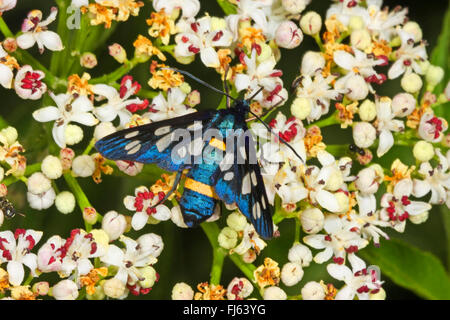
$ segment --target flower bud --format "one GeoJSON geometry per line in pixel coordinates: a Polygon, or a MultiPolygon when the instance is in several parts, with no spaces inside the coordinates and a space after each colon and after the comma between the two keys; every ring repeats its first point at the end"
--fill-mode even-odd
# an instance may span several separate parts
{"type": "Polygon", "coordinates": [[[75,157],[72,164],[72,168],[73,172],[76,176],[83,177],[87,177],[92,176],[95,170],[95,162],[91,156],[87,155],[82,155],[75,157]]]}
{"type": "Polygon", "coordinates": [[[310,76],[314,74],[319,70],[324,68],[326,62],[324,57],[321,52],[311,51],[307,51],[304,55],[302,59],[301,68],[301,74],[307,75],[311,75],[310,76]]]}
{"type": "Polygon", "coordinates": [[[422,87],[423,83],[421,77],[415,73],[409,73],[411,74],[406,74],[402,77],[401,82],[401,86],[406,92],[411,93],[415,93],[419,91],[422,87]]]}
{"type": "Polygon", "coordinates": [[[116,43],[115,43],[107,48],[109,48],[109,54],[118,62],[122,64],[127,61],[127,54],[125,50],[120,44],[116,43]]]}
{"type": "Polygon", "coordinates": [[[103,290],[106,296],[111,297],[109,298],[117,299],[124,295],[125,291],[125,285],[123,282],[116,278],[112,278],[107,280],[103,283],[103,290]]]}
{"type": "Polygon", "coordinates": [[[370,123],[366,122],[357,122],[353,127],[353,138],[356,145],[360,148],[367,148],[369,147],[375,142],[376,138],[376,130],[370,123]]]}
{"type": "Polygon", "coordinates": [[[32,291],[37,294],[43,296],[47,295],[49,293],[50,287],[48,282],[44,281],[42,281],[35,283],[32,287],[32,291]]]}
{"type": "Polygon", "coordinates": [[[416,215],[410,215],[409,218],[410,221],[415,224],[419,224],[423,223],[427,221],[429,216],[429,212],[427,211],[416,215]]]}
{"type": "Polygon", "coordinates": [[[298,243],[296,243],[289,249],[288,256],[288,260],[292,262],[295,262],[299,263],[302,267],[308,267],[313,258],[311,250],[306,246],[302,244],[298,243]]]}
{"type": "Polygon", "coordinates": [[[83,213],[82,214],[85,221],[90,224],[95,224],[97,221],[97,212],[95,208],[91,207],[87,207],[83,209],[83,213]]]}
{"type": "Polygon", "coordinates": [[[325,185],[325,189],[326,189],[333,192],[338,190],[344,183],[343,177],[341,171],[337,169],[335,169],[331,171],[329,176],[327,180],[325,185]]]}
{"type": "Polygon", "coordinates": [[[8,126],[0,131],[0,135],[1,133],[6,139],[9,145],[11,145],[15,142],[16,142],[18,137],[18,133],[16,129],[14,127],[10,126],[8,126]]]}
{"type": "Polygon", "coordinates": [[[27,183],[28,191],[34,194],[38,195],[43,193],[47,191],[51,188],[51,182],[43,173],[39,172],[35,172],[28,178],[27,183]]]}
{"type": "Polygon", "coordinates": [[[379,185],[378,180],[378,176],[374,168],[370,167],[369,168],[365,168],[360,171],[359,172],[355,181],[355,185],[356,187],[361,193],[366,194],[373,194],[377,192],[379,185]]]}
{"type": "Polygon", "coordinates": [[[104,300],[106,296],[101,285],[96,285],[95,288],[95,292],[91,295],[87,293],[86,292],[86,297],[88,300],[92,300],[97,301],[104,300]]]}
{"type": "Polygon", "coordinates": [[[365,27],[365,24],[363,19],[362,18],[362,17],[356,15],[352,15],[349,20],[348,27],[352,32],[356,30],[359,30],[365,27]]]}
{"type": "Polygon", "coordinates": [[[152,233],[146,233],[148,234],[141,235],[137,240],[138,244],[140,245],[141,249],[143,252],[147,252],[152,255],[156,258],[160,255],[164,247],[164,244],[162,239],[159,235],[152,233]]]}
{"type": "Polygon", "coordinates": [[[370,121],[374,120],[377,114],[376,110],[376,106],[374,102],[373,102],[368,99],[367,99],[363,101],[364,102],[360,105],[358,113],[362,121],[370,122],[370,121]]]}
{"type": "Polygon", "coordinates": [[[142,163],[136,162],[132,162],[126,161],[118,160],[117,159],[116,164],[119,170],[130,176],[135,176],[141,172],[143,168],[144,164],[142,163]]]}
{"type": "Polygon", "coordinates": [[[59,282],[54,286],[52,287],[51,294],[56,300],[75,300],[78,296],[79,292],[76,283],[71,280],[66,279],[59,282]]]}
{"type": "Polygon", "coordinates": [[[272,286],[265,289],[264,288],[263,299],[266,300],[286,300],[287,298],[287,294],[280,288],[276,286],[272,286]]]}
{"type": "Polygon", "coordinates": [[[302,97],[296,97],[293,102],[291,106],[291,114],[300,120],[304,120],[305,119],[310,115],[311,111],[311,103],[309,99],[302,97]]]}
{"type": "Polygon", "coordinates": [[[199,104],[200,104],[201,100],[200,93],[198,90],[192,90],[187,96],[187,105],[190,107],[194,107],[199,104]]]}
{"type": "Polygon", "coordinates": [[[258,63],[261,63],[266,60],[272,57],[272,54],[273,50],[270,45],[269,45],[265,43],[260,43],[261,51],[261,52],[256,58],[258,63]]]}
{"type": "Polygon", "coordinates": [[[290,49],[294,48],[300,45],[300,44],[303,39],[303,35],[300,29],[296,25],[295,23],[289,20],[286,20],[281,23],[277,29],[275,33],[275,41],[277,45],[283,48],[290,49]]]}
{"type": "Polygon", "coordinates": [[[253,286],[250,281],[246,278],[243,277],[241,278],[236,277],[232,279],[227,288],[227,299],[230,300],[242,300],[247,297],[250,296],[253,291],[253,286]]]}
{"type": "Polygon", "coordinates": [[[218,239],[219,245],[224,248],[226,249],[230,249],[234,248],[237,244],[237,240],[238,235],[237,232],[229,227],[224,227],[219,234],[218,239]]]}
{"type": "Polygon", "coordinates": [[[309,4],[311,0],[282,0],[281,2],[284,9],[290,13],[293,14],[297,14],[303,11],[308,4],[309,4]]]}
{"type": "Polygon", "coordinates": [[[392,110],[394,114],[398,117],[404,117],[410,115],[414,110],[416,106],[416,99],[411,94],[407,93],[400,93],[396,95],[395,95],[393,99],[392,100],[392,110]]]}
{"type": "Polygon", "coordinates": [[[40,194],[35,194],[31,192],[27,192],[27,199],[29,204],[31,208],[38,210],[48,209],[49,207],[53,205],[56,196],[55,192],[53,188],[50,188],[50,189],[40,194]]]}
{"type": "Polygon", "coordinates": [[[43,173],[47,178],[52,179],[57,179],[62,176],[63,170],[61,162],[59,158],[51,155],[49,155],[43,159],[41,166],[41,169],[43,173]]]}
{"type": "Polygon", "coordinates": [[[85,68],[90,69],[94,68],[98,63],[96,55],[90,52],[85,52],[87,53],[83,53],[80,58],[80,65],[85,68]]]}
{"type": "Polygon", "coordinates": [[[300,220],[302,225],[303,231],[309,234],[313,234],[318,232],[323,229],[324,221],[324,216],[321,210],[317,208],[313,207],[314,208],[308,208],[301,212],[300,216],[300,220]]]}
{"type": "Polygon", "coordinates": [[[94,132],[94,137],[96,141],[97,141],[115,132],[116,132],[116,128],[114,126],[111,122],[102,122],[96,126],[94,132]]]}
{"type": "Polygon", "coordinates": [[[214,31],[223,30],[227,28],[227,24],[225,19],[223,18],[215,17],[211,17],[210,23],[211,25],[211,31],[214,31]]]}
{"type": "Polygon", "coordinates": [[[302,269],[301,265],[295,262],[288,262],[282,267],[281,274],[281,279],[283,283],[287,286],[293,286],[300,282],[303,277],[304,273],[303,269],[302,269]]]}
{"type": "Polygon", "coordinates": [[[319,283],[314,281],[309,281],[311,282],[306,283],[304,287],[301,289],[301,293],[303,300],[324,300],[326,293],[325,295],[325,290],[323,286],[319,283]]]}
{"type": "Polygon", "coordinates": [[[58,211],[64,214],[67,214],[73,212],[76,203],[74,195],[71,192],[67,191],[61,191],[56,197],[55,201],[55,205],[58,211]]]}
{"type": "Polygon", "coordinates": [[[434,87],[435,86],[442,81],[442,80],[444,76],[444,71],[442,67],[438,66],[430,65],[427,71],[426,72],[426,78],[427,84],[434,87]]]}
{"type": "Polygon", "coordinates": [[[65,133],[65,140],[67,145],[73,145],[78,143],[82,141],[83,137],[84,136],[83,131],[78,125],[70,124],[66,126],[65,133]]]}
{"type": "Polygon", "coordinates": [[[369,293],[369,299],[372,300],[385,300],[386,298],[386,293],[384,289],[383,288],[379,288],[379,291],[376,293],[369,293]]]}
{"type": "Polygon", "coordinates": [[[157,275],[155,270],[152,266],[147,266],[143,268],[138,269],[140,270],[141,276],[145,280],[140,280],[139,283],[143,288],[147,289],[153,287],[153,286],[157,279],[157,275]]]}
{"type": "Polygon", "coordinates": [[[187,226],[184,221],[181,211],[180,207],[178,206],[174,206],[171,210],[171,219],[174,224],[181,228],[187,228],[187,226]]]}
{"type": "Polygon", "coordinates": [[[321,16],[317,13],[313,11],[311,11],[302,16],[302,17],[300,21],[300,26],[304,33],[309,35],[313,35],[318,34],[320,30],[322,25],[322,21],[321,16]]]}
{"type": "Polygon", "coordinates": [[[345,83],[345,87],[348,91],[346,95],[349,99],[354,100],[362,100],[366,98],[369,92],[367,84],[364,78],[360,75],[353,75],[348,78],[345,83]]]}
{"type": "Polygon", "coordinates": [[[18,47],[17,42],[15,38],[9,37],[4,40],[2,44],[5,50],[10,53],[14,53],[17,49],[18,47]]]}
{"type": "Polygon", "coordinates": [[[255,250],[249,249],[242,255],[242,258],[245,263],[252,263],[256,260],[257,256],[255,250]]]}
{"type": "Polygon", "coordinates": [[[351,34],[350,40],[353,47],[355,47],[360,50],[364,50],[370,46],[372,42],[371,36],[370,36],[369,32],[365,29],[361,29],[357,30],[354,30],[351,34]]]}
{"type": "Polygon", "coordinates": [[[421,162],[426,162],[430,160],[434,157],[434,149],[432,144],[423,140],[420,140],[414,145],[413,150],[413,154],[416,159],[421,162]]]}
{"type": "Polygon", "coordinates": [[[414,39],[415,42],[418,42],[422,40],[422,35],[423,37],[422,31],[418,23],[413,21],[408,21],[403,27],[403,31],[404,31],[412,35],[414,39]]]}
{"type": "Polygon", "coordinates": [[[336,192],[334,195],[337,201],[339,208],[335,213],[345,213],[347,212],[349,207],[349,203],[350,199],[349,198],[345,192],[336,192]]]}
{"type": "Polygon", "coordinates": [[[172,300],[192,300],[194,296],[194,292],[192,288],[187,284],[183,282],[175,284],[175,285],[172,290],[172,294],[171,296],[172,300]]]}
{"type": "Polygon", "coordinates": [[[246,217],[238,212],[234,212],[230,214],[229,214],[226,221],[228,226],[237,232],[243,231],[246,225],[247,225],[247,221],[246,217]]]}
{"type": "Polygon", "coordinates": [[[61,148],[60,155],[61,163],[63,168],[63,172],[64,172],[70,169],[72,165],[72,159],[74,158],[75,154],[73,150],[69,148],[63,148],[62,150],[61,148]]]}
{"type": "Polygon", "coordinates": [[[102,228],[108,235],[110,240],[112,241],[118,239],[124,232],[126,228],[127,223],[125,218],[123,215],[119,214],[115,211],[110,211],[104,215],[102,222],[102,228]]]}

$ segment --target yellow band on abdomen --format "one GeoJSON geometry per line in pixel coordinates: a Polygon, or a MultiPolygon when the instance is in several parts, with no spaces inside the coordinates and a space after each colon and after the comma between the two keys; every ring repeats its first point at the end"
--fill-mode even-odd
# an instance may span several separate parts
{"type": "Polygon", "coordinates": [[[212,138],[210,142],[209,143],[210,145],[219,149],[223,151],[227,150],[226,149],[226,146],[224,142],[217,139],[216,138],[212,138]]]}
{"type": "Polygon", "coordinates": [[[190,178],[186,178],[184,185],[184,188],[186,188],[194,191],[198,193],[202,194],[211,198],[218,199],[218,197],[214,191],[213,187],[203,183],[194,180],[190,178]]]}

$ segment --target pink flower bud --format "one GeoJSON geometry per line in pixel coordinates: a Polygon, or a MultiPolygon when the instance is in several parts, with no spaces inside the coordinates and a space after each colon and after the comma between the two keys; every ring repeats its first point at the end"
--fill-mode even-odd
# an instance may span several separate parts
{"type": "Polygon", "coordinates": [[[275,41],[277,45],[283,48],[290,49],[294,48],[300,45],[303,39],[303,35],[301,31],[294,22],[288,20],[282,22],[277,29],[275,35],[275,41]]]}
{"type": "Polygon", "coordinates": [[[104,215],[102,222],[102,229],[108,234],[110,242],[117,239],[124,233],[127,226],[127,223],[124,215],[119,214],[115,211],[110,211],[104,215]]]}
{"type": "Polygon", "coordinates": [[[17,39],[9,37],[11,38],[6,38],[3,42],[3,46],[6,51],[12,53],[14,53],[17,49],[18,45],[16,40],[17,39]]]}
{"type": "Polygon", "coordinates": [[[88,69],[91,69],[97,66],[98,62],[95,54],[88,52],[83,54],[82,54],[80,58],[80,65],[88,69]]]}
{"type": "Polygon", "coordinates": [[[75,282],[66,279],[59,282],[52,288],[52,296],[57,300],[75,300],[78,296],[78,288],[75,282]]]}
{"type": "Polygon", "coordinates": [[[117,61],[122,64],[123,63],[127,60],[127,54],[125,50],[120,44],[116,43],[115,43],[107,48],[109,48],[109,54],[117,61]]]}
{"type": "Polygon", "coordinates": [[[87,223],[91,224],[95,224],[97,221],[98,216],[97,213],[96,209],[92,207],[85,207],[83,211],[83,218],[87,223]]]}

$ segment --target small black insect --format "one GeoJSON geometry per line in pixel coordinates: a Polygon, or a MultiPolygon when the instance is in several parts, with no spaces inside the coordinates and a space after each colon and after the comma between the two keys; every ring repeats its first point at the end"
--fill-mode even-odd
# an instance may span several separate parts
{"type": "Polygon", "coordinates": [[[13,205],[9,200],[4,197],[0,197],[0,210],[2,210],[4,215],[8,218],[14,218],[17,213],[13,205]]]}
{"type": "Polygon", "coordinates": [[[365,153],[364,149],[360,148],[354,144],[350,144],[349,146],[349,150],[352,152],[357,152],[359,155],[364,156],[365,154],[365,153]]]}

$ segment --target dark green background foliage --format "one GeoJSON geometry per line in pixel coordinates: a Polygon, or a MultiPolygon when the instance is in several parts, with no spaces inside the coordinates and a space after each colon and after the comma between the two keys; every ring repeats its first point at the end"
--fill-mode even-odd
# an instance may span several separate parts
{"type": "MultiPolygon", "coordinates": [[[[382,268],[382,279],[386,281],[384,286],[388,299],[447,298],[450,293],[446,272],[442,267],[441,262],[448,268],[447,240],[445,230],[446,221],[438,208],[434,208],[427,222],[419,226],[408,222],[404,235],[389,231],[392,238],[400,239],[434,256],[409,248],[402,250],[385,241],[381,241],[381,249],[373,248],[372,244],[361,252],[361,256],[371,263],[379,263],[382,268]],[[441,274],[445,279],[441,289],[430,293],[426,287],[440,287],[433,278],[433,274],[441,274]],[[408,264],[415,264],[409,275],[402,275],[408,264]],[[401,265],[397,263],[400,254],[406,254],[401,265]],[[390,278],[396,279],[395,284],[390,278]]],[[[177,282],[184,281],[194,287],[200,282],[208,281],[212,256],[209,242],[201,229],[180,229],[169,221],[154,225],[149,225],[140,232],[131,232],[131,238],[147,232],[155,232],[163,237],[165,247],[155,267],[161,278],[149,295],[138,297],[142,299],[169,299],[172,287],[177,282]]],[[[42,106],[42,102],[24,101],[17,97],[13,91],[0,88],[0,115],[19,130],[19,139],[27,150],[26,155],[30,164],[42,160],[47,153],[46,147],[49,137],[41,124],[32,119],[31,113],[42,106]]],[[[19,216],[5,222],[1,229],[30,228],[44,231],[44,236],[38,247],[49,237],[55,234],[65,237],[69,236],[70,230],[84,225],[79,209],[68,215],[62,215],[53,207],[42,212],[30,209],[27,204],[25,184],[17,183],[10,187],[9,198],[26,217],[19,216]]],[[[102,215],[112,209],[124,214],[129,214],[122,202],[124,196],[134,193],[134,188],[140,185],[151,185],[158,175],[141,175],[137,177],[125,177],[121,175],[103,176],[103,183],[97,185],[89,178],[79,180],[91,202],[102,215]]],[[[117,62],[108,55],[108,45],[117,42],[124,46],[131,57],[133,50],[132,44],[138,34],[147,35],[146,21],[152,8],[149,0],[145,0],[139,17],[132,17],[127,22],[119,24],[111,37],[95,51],[100,64],[89,73],[94,77],[110,72],[118,67],[117,62]]],[[[410,1],[390,0],[383,3],[392,8],[398,5],[409,7],[409,18],[419,23],[423,31],[423,38],[429,42],[428,55],[437,43],[448,4],[446,0],[410,1]]],[[[285,87],[289,87],[291,82],[297,75],[302,55],[309,50],[317,50],[314,40],[306,35],[301,45],[293,50],[282,50],[282,58],[276,67],[283,70],[285,87]]],[[[279,224],[282,237],[270,241],[268,246],[254,264],[260,264],[264,256],[270,256],[282,265],[287,261],[287,252],[293,242],[295,222],[286,220],[279,224]]],[[[29,10],[40,8],[46,18],[54,2],[46,0],[21,0],[15,9],[4,14],[4,18],[14,33],[20,30],[20,25],[29,10]]],[[[306,268],[303,280],[297,285],[286,289],[289,295],[298,294],[305,283],[312,280],[332,281],[326,271],[325,265],[314,265],[306,268]]],[[[167,64],[184,68],[217,87],[222,87],[216,72],[203,66],[198,59],[191,65],[182,67],[169,57],[167,64]]],[[[326,144],[351,143],[351,129],[342,130],[336,126],[323,131],[326,144]]],[[[397,156],[406,164],[414,164],[410,148],[396,146],[380,161],[388,166],[397,156]]],[[[190,81],[191,86],[202,93],[202,104],[197,108],[216,108],[222,97],[190,81]]],[[[146,88],[149,77],[149,63],[138,66],[131,74],[146,88]]],[[[221,283],[226,286],[234,276],[241,276],[241,272],[227,259],[221,283]]],[[[201,0],[203,13],[220,16],[224,15],[215,0],[201,0]]],[[[401,91],[398,79],[379,89],[378,94],[392,96],[401,91]]],[[[313,0],[306,10],[315,10],[323,16],[331,2],[327,0],[313,0]]],[[[29,51],[47,67],[52,53],[47,51],[41,56],[35,47],[29,51]]],[[[91,128],[85,128],[85,140],[74,149],[79,152],[87,145],[92,133],[91,128]]],[[[62,178],[57,183],[60,190],[69,190],[62,178]]],[[[41,278],[56,281],[56,277],[46,275],[41,278]]],[[[223,217],[218,224],[223,226],[226,221],[223,217]]],[[[47,98],[43,105],[51,105],[47,98]]],[[[56,30],[56,21],[50,27],[56,30]]],[[[339,288],[343,283],[334,282],[339,288]]]]}

